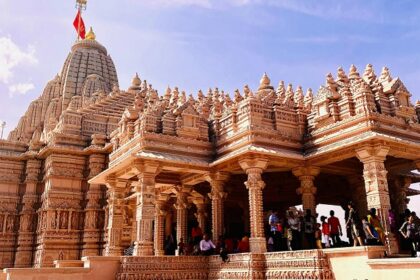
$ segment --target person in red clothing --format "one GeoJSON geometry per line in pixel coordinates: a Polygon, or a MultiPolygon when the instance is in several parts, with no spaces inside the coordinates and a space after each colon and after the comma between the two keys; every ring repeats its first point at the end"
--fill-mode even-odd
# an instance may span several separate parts
{"type": "Polygon", "coordinates": [[[326,216],[321,216],[322,227],[322,231],[323,243],[324,243],[326,248],[329,248],[330,246],[330,225],[326,222],[327,218],[326,216]]]}
{"type": "Polygon", "coordinates": [[[242,253],[249,252],[249,238],[246,236],[244,236],[241,241],[240,241],[238,245],[238,249],[239,253],[242,253]]]}
{"type": "Polygon", "coordinates": [[[191,235],[193,242],[194,245],[198,245],[199,244],[201,239],[202,239],[203,235],[202,229],[201,229],[198,224],[199,223],[195,224],[193,228],[192,227],[191,235]]]}
{"type": "Polygon", "coordinates": [[[333,216],[335,215],[335,213],[332,209],[330,212],[330,218],[328,218],[328,222],[330,234],[333,244],[334,247],[339,247],[341,243],[340,235],[341,237],[342,235],[342,230],[341,225],[337,217],[333,216]]]}

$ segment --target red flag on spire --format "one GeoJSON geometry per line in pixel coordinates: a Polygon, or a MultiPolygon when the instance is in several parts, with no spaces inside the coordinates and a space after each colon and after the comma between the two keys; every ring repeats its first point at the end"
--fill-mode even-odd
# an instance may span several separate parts
{"type": "Polygon", "coordinates": [[[85,39],[85,33],[86,35],[85,26],[79,10],[73,23],[73,24],[76,30],[77,31],[80,38],[85,39]]]}

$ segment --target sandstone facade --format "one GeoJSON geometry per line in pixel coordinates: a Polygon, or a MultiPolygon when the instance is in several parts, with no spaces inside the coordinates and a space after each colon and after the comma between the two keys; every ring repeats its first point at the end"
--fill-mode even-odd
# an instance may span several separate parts
{"type": "Polygon", "coordinates": [[[264,230],[265,214],[269,209],[283,210],[298,204],[314,211],[318,203],[341,205],[349,200],[355,201],[360,212],[376,207],[387,230],[388,250],[391,254],[398,250],[387,220],[389,208],[399,212],[405,209],[409,195],[418,194],[408,186],[420,179],[410,171],[420,168],[420,103],[413,105],[410,100],[410,94],[400,79],[392,78],[388,69],[384,67],[378,78],[370,64],[361,75],[353,65],[347,74],[339,67],[336,77],[328,73],[325,85],[314,95],[310,89],[304,94],[303,89],[280,82],[276,90],[265,73],[255,91],[248,86],[230,96],[217,88],[189,95],[175,87],[161,95],[148,83],[135,76],[129,89],[120,91],[114,65],[105,48],[93,38],[75,43],[59,75],[49,82],[41,96],[33,102],[7,140],[0,140],[0,267],[52,266],[54,260],[74,260],[86,256],[120,256],[124,247],[135,241],[135,255],[143,257],[153,255],[162,256],[164,237],[175,228],[178,238],[187,239],[190,221],[195,220],[217,239],[221,234],[251,232],[250,251],[258,256],[266,251],[264,230]]]}

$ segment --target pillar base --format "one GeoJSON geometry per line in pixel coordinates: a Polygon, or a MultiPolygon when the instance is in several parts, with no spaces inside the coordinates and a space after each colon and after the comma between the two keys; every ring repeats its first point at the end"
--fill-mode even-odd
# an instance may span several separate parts
{"type": "Polygon", "coordinates": [[[399,248],[397,240],[394,234],[390,233],[386,238],[387,243],[388,241],[387,251],[388,255],[394,255],[399,253],[399,248]]]}
{"type": "Polygon", "coordinates": [[[250,252],[253,253],[263,253],[267,252],[266,243],[266,239],[262,237],[257,237],[255,238],[251,238],[249,239],[250,245],[250,252]]]}
{"type": "Polygon", "coordinates": [[[155,250],[155,256],[164,256],[165,255],[165,251],[163,250],[155,250]]]}
{"type": "Polygon", "coordinates": [[[153,256],[153,242],[150,242],[143,241],[139,242],[135,242],[135,245],[133,255],[136,256],[153,256]]]}

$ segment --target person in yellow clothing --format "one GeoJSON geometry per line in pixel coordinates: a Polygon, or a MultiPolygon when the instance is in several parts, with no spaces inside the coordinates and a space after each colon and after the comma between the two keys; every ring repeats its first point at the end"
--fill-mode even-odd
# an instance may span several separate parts
{"type": "Polygon", "coordinates": [[[376,214],[376,210],[375,208],[371,208],[367,217],[368,218],[368,222],[374,229],[378,234],[379,239],[382,244],[385,245],[385,236],[383,228],[379,219],[377,215],[376,214]]]}

